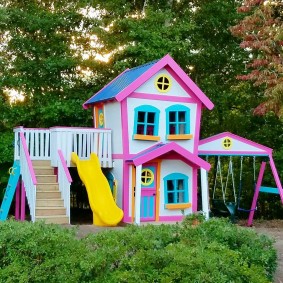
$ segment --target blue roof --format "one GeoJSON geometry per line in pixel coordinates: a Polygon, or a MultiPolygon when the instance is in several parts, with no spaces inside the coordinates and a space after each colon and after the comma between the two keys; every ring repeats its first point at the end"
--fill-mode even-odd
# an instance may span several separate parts
{"type": "Polygon", "coordinates": [[[87,101],[86,101],[84,105],[87,105],[106,100],[112,99],[123,90],[132,83],[139,77],[153,66],[158,60],[153,61],[140,66],[127,70],[119,76],[117,77],[111,82],[102,89],[87,101]]]}

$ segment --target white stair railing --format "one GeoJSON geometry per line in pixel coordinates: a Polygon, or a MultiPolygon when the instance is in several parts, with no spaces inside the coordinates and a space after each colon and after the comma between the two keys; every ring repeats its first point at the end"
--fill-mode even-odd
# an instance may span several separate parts
{"type": "Polygon", "coordinates": [[[70,223],[70,186],[72,182],[72,179],[67,166],[66,161],[61,150],[58,150],[59,161],[58,164],[58,177],[59,189],[64,202],[64,206],[66,209],[66,214],[69,220],[69,225],[70,223]]]}
{"type": "Polygon", "coordinates": [[[25,136],[26,143],[31,160],[50,160],[50,129],[40,128],[27,128],[19,127],[14,129],[15,135],[15,159],[19,159],[19,146],[20,138],[19,134],[24,132],[24,138],[25,136]]]}
{"type": "Polygon", "coordinates": [[[20,159],[20,164],[22,179],[25,188],[28,204],[30,209],[30,213],[32,222],[35,222],[35,218],[36,196],[36,188],[37,182],[36,177],[34,171],[29,153],[28,148],[25,137],[23,132],[19,132],[20,140],[20,147],[19,151],[20,159]]]}

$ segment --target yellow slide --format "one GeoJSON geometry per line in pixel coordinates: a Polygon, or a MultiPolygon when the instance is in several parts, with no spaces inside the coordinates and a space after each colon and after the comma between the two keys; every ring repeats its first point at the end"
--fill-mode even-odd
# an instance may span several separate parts
{"type": "Polygon", "coordinates": [[[90,206],[93,212],[93,224],[99,226],[115,226],[122,220],[123,216],[123,212],[116,204],[113,198],[109,184],[101,169],[99,160],[96,154],[92,153],[89,160],[80,160],[77,154],[73,152],[71,156],[71,160],[77,167],[78,173],[87,190],[90,206]]]}

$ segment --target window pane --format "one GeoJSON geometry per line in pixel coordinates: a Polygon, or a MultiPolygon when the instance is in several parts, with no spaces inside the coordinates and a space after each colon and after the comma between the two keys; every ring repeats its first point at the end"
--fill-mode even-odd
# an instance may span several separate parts
{"type": "Polygon", "coordinates": [[[146,134],[149,135],[154,135],[154,126],[147,126],[147,130],[146,134]]]}
{"type": "Polygon", "coordinates": [[[184,197],[184,192],[180,192],[178,193],[177,194],[177,203],[184,203],[185,202],[184,197]]]}
{"type": "Polygon", "coordinates": [[[174,192],[170,192],[169,194],[168,192],[168,203],[170,204],[171,203],[175,203],[174,198],[174,192]]]}
{"type": "Polygon", "coordinates": [[[185,122],[186,116],[186,112],[184,111],[179,111],[178,114],[178,118],[179,122],[185,122]]]}
{"type": "Polygon", "coordinates": [[[138,125],[137,128],[137,134],[145,135],[144,134],[144,125],[138,125]]]}
{"type": "Polygon", "coordinates": [[[174,191],[174,184],[173,180],[168,180],[167,183],[167,191],[174,191]]]}
{"type": "Polygon", "coordinates": [[[145,112],[143,112],[139,111],[138,114],[138,122],[140,122],[144,123],[145,121],[145,112]]]}
{"type": "Polygon", "coordinates": [[[147,123],[150,123],[154,124],[155,120],[155,113],[153,112],[148,112],[147,123]]]}
{"type": "Polygon", "coordinates": [[[177,180],[177,190],[183,190],[184,186],[184,180],[177,180]]]}
{"type": "Polygon", "coordinates": [[[169,122],[176,122],[176,112],[169,112],[169,122]]]}

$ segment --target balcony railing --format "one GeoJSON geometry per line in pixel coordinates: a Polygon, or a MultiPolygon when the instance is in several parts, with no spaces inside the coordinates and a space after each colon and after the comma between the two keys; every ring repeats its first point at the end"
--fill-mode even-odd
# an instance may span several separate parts
{"type": "Polygon", "coordinates": [[[47,129],[43,128],[28,128],[18,127],[14,129],[15,135],[15,154],[14,159],[16,160],[20,159],[20,132],[24,134],[31,160],[51,160],[51,165],[54,167],[58,167],[58,150],[61,150],[63,155],[66,159],[67,165],[69,168],[71,165],[71,153],[74,152],[78,154],[79,158],[84,159],[89,159],[91,151],[92,152],[96,153],[101,163],[101,167],[113,168],[112,159],[112,138],[110,129],[101,129],[73,127],[55,127],[47,129]]]}

